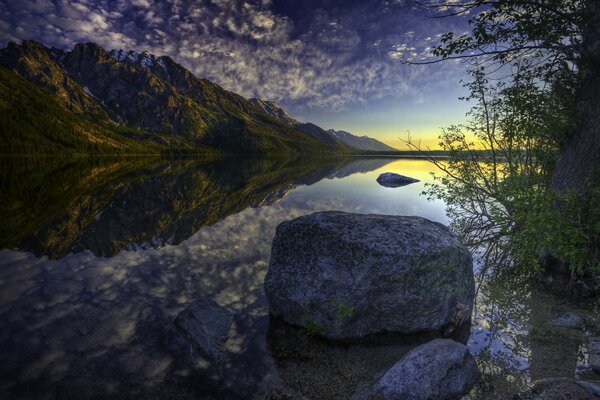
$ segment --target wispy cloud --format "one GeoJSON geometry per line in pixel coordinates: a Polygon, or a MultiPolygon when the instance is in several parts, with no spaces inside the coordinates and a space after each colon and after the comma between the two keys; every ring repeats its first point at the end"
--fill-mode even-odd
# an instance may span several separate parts
{"type": "Polygon", "coordinates": [[[170,56],[196,73],[246,97],[258,97],[282,102],[296,109],[311,108],[335,110],[385,97],[421,96],[423,80],[442,79],[449,73],[448,68],[433,71],[404,65],[400,61],[406,58],[420,58],[427,54],[435,35],[453,28],[445,21],[427,19],[422,11],[403,1],[369,1],[361,2],[305,0],[298,2],[259,0],[87,0],[23,0],[0,3],[0,38],[2,42],[36,39],[48,45],[66,48],[83,41],[94,41],[109,49],[118,48],[150,51],[156,54],[170,56]]]}

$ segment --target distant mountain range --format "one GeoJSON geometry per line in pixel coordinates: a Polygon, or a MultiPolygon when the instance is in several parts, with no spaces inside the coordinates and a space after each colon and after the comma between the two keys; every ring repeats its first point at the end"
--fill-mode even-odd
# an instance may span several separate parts
{"type": "Polygon", "coordinates": [[[345,131],[329,129],[331,130],[326,131],[340,140],[348,146],[359,149],[363,150],[378,151],[398,151],[398,150],[383,143],[375,139],[371,138],[367,136],[357,136],[345,131]]]}
{"type": "Polygon", "coordinates": [[[70,51],[47,47],[35,41],[25,41],[20,45],[12,43],[0,51],[0,154],[73,153],[153,153],[176,152],[205,153],[289,153],[352,152],[357,150],[395,150],[373,139],[324,130],[316,125],[297,121],[274,103],[257,99],[248,100],[208,80],[199,78],[167,56],[158,56],[145,52],[114,50],[110,52],[93,43],[78,44],[70,51]]]}
{"type": "Polygon", "coordinates": [[[251,98],[250,101],[267,113],[296,128],[328,144],[342,144],[357,149],[369,151],[398,151],[398,150],[368,136],[357,136],[345,131],[337,131],[333,129],[325,130],[315,124],[309,123],[304,123],[300,122],[291,116],[277,104],[270,101],[266,101],[256,98],[251,98]]]}

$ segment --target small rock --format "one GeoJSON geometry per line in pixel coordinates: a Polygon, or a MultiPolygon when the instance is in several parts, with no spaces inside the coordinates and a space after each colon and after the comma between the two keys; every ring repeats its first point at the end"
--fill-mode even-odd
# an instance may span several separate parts
{"type": "Polygon", "coordinates": [[[572,329],[583,329],[585,325],[585,319],[578,315],[571,312],[564,312],[560,314],[554,319],[549,323],[555,326],[572,329]]]}
{"type": "Polygon", "coordinates": [[[394,173],[387,172],[382,174],[377,178],[377,182],[382,186],[392,188],[404,186],[413,183],[420,181],[417,179],[401,175],[394,173]]]}
{"type": "Polygon", "coordinates": [[[388,371],[375,386],[369,399],[386,400],[408,399],[415,400],[438,400],[455,398],[465,393],[472,388],[480,376],[480,372],[472,356],[466,346],[448,339],[437,339],[413,349],[388,371]]]}
{"type": "Polygon", "coordinates": [[[589,362],[590,367],[597,373],[600,373],[600,338],[595,337],[591,337],[588,342],[589,362]]]}
{"type": "Polygon", "coordinates": [[[550,378],[534,382],[533,387],[527,392],[519,397],[525,400],[598,400],[588,389],[583,387],[572,379],[566,378],[550,378]]]}
{"type": "Polygon", "coordinates": [[[220,346],[227,341],[233,320],[232,314],[227,310],[208,298],[201,298],[193,302],[184,310],[178,314],[175,320],[175,325],[192,343],[201,355],[209,361],[215,361],[219,360],[222,353],[220,346]]]}
{"type": "Polygon", "coordinates": [[[447,227],[420,217],[351,214],[331,211],[312,214],[279,224],[273,243],[270,262],[265,281],[265,291],[271,315],[293,325],[304,327],[309,333],[335,340],[361,339],[371,335],[385,333],[407,334],[428,331],[448,334],[470,320],[474,294],[474,280],[470,253],[447,227]]]}
{"type": "Polygon", "coordinates": [[[600,381],[576,381],[577,384],[586,389],[586,390],[599,398],[600,398],[600,381]]]}

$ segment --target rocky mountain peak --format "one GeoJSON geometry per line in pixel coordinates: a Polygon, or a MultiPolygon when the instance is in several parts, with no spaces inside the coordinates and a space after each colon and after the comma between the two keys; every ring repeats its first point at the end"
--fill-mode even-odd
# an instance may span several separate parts
{"type": "MultiPolygon", "coordinates": [[[[157,56],[149,52],[118,49],[108,51],[92,42],[78,44],[71,50],[53,49],[34,41],[27,41],[20,44],[11,44],[0,51],[0,66],[6,67],[5,74],[20,77],[49,92],[45,100],[62,113],[63,125],[68,125],[73,140],[68,146],[88,149],[100,142],[104,146],[119,148],[124,141],[135,148],[138,137],[151,142],[139,146],[162,146],[194,151],[198,147],[231,151],[257,153],[269,151],[310,151],[327,149],[338,150],[346,148],[342,143],[314,124],[301,124],[274,102],[257,99],[250,101],[207,80],[197,77],[190,71],[167,56],[157,56]],[[88,134],[92,132],[108,132],[110,139],[96,133],[88,134]],[[85,129],[87,136],[77,135],[85,129]]],[[[43,127],[35,131],[40,141],[46,140],[43,127]]],[[[43,110],[35,110],[43,114],[44,121],[54,121],[49,113],[43,110]]],[[[35,92],[36,87],[28,87],[28,91],[35,92]]],[[[58,130],[60,124],[53,123],[58,130]]]]}
{"type": "Polygon", "coordinates": [[[277,118],[282,121],[291,125],[297,124],[300,122],[294,118],[285,111],[277,103],[270,101],[263,100],[258,98],[252,98],[248,100],[260,109],[267,114],[277,118]]]}
{"type": "Polygon", "coordinates": [[[115,60],[135,65],[144,68],[151,68],[157,65],[166,71],[167,69],[167,61],[173,61],[169,58],[164,56],[157,56],[145,50],[140,53],[133,50],[113,49],[110,53],[115,60]]]}
{"type": "Polygon", "coordinates": [[[68,63],[73,63],[75,62],[81,65],[85,65],[89,68],[96,64],[110,62],[112,58],[108,52],[100,46],[91,42],[76,44],[71,51],[67,51],[64,60],[68,63]]]}

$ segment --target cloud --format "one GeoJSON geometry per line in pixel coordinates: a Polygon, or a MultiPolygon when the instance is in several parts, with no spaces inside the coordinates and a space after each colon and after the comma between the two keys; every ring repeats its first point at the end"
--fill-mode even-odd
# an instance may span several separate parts
{"type": "Polygon", "coordinates": [[[408,67],[399,61],[406,57],[424,57],[432,44],[431,38],[449,28],[448,23],[424,19],[422,12],[401,1],[373,1],[357,2],[304,0],[297,2],[257,0],[133,0],[56,0],[52,1],[23,0],[0,4],[0,42],[35,38],[50,46],[69,47],[78,42],[93,41],[109,49],[118,48],[150,51],[159,55],[168,55],[194,72],[246,97],[258,97],[281,102],[292,107],[292,111],[307,109],[341,110],[350,106],[388,97],[418,97],[424,95],[419,85],[434,75],[443,81],[451,71],[439,69],[434,73],[415,67],[408,67]]]}

